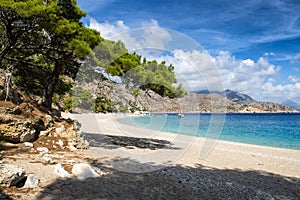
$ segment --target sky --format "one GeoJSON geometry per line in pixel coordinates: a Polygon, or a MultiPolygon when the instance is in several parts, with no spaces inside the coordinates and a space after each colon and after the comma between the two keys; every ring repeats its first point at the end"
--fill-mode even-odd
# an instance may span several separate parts
{"type": "Polygon", "coordinates": [[[175,67],[175,73],[179,82],[188,90],[193,91],[206,89],[215,90],[230,89],[245,93],[260,101],[267,101],[282,102],[290,98],[300,104],[300,0],[250,0],[246,1],[234,0],[183,0],[138,1],[126,0],[78,0],[78,5],[87,12],[87,17],[83,19],[83,23],[88,27],[98,30],[104,39],[117,40],[122,40],[130,51],[135,51],[150,59],[161,61],[165,60],[168,64],[172,63],[175,67]]]}

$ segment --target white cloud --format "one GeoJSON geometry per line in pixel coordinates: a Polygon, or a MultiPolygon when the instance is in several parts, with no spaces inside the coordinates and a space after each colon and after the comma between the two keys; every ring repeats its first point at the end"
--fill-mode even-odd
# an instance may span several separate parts
{"type": "Polygon", "coordinates": [[[146,49],[158,49],[162,50],[166,48],[166,44],[171,40],[170,34],[164,29],[160,28],[157,20],[152,19],[148,22],[144,22],[141,24],[142,28],[135,29],[131,29],[121,20],[116,22],[112,24],[107,22],[101,23],[97,22],[94,18],[90,18],[90,23],[89,27],[96,30],[100,32],[100,33],[103,38],[115,41],[120,40],[124,42],[126,46],[129,51],[135,51],[141,53],[146,53],[146,49]]]}
{"type": "Polygon", "coordinates": [[[266,57],[271,56],[275,56],[275,53],[271,52],[265,52],[264,55],[266,57]]]}
{"type": "Polygon", "coordinates": [[[289,81],[293,83],[295,83],[300,82],[300,79],[298,77],[291,75],[289,75],[288,78],[289,81]]]}
{"type": "Polygon", "coordinates": [[[300,53],[296,53],[294,57],[292,58],[290,62],[293,64],[298,63],[300,60],[300,53]]]}
{"type": "Polygon", "coordinates": [[[91,18],[90,17],[90,21],[89,28],[90,28],[94,29],[100,32],[101,36],[107,39],[109,39],[111,38],[117,33],[125,32],[130,30],[130,28],[124,24],[124,22],[120,20],[114,23],[115,24],[108,23],[110,22],[98,23],[95,19],[91,18]]]}
{"type": "Polygon", "coordinates": [[[166,60],[168,64],[172,62],[175,66],[175,71],[179,82],[182,82],[187,89],[191,90],[212,89],[231,89],[246,93],[258,100],[262,101],[267,100],[271,100],[281,102],[287,98],[296,98],[300,92],[299,87],[300,83],[296,81],[295,77],[293,77],[295,82],[292,84],[281,85],[283,84],[276,84],[276,77],[282,68],[280,66],[276,66],[270,63],[263,57],[259,58],[256,62],[250,59],[241,60],[237,59],[228,52],[226,51],[221,51],[215,58],[206,51],[199,51],[185,52],[181,50],[177,50],[173,52],[173,56],[163,56],[158,59],[159,61],[166,60]]]}
{"type": "MultiPolygon", "coordinates": [[[[175,72],[179,83],[183,83],[184,87],[190,91],[205,89],[215,90],[232,89],[248,94],[256,99],[261,101],[270,100],[280,102],[284,100],[299,97],[300,89],[299,77],[289,75],[288,80],[292,83],[286,84],[278,84],[275,79],[280,72],[281,68],[270,63],[267,58],[276,55],[272,52],[267,52],[256,61],[249,59],[240,60],[236,58],[227,51],[220,51],[217,56],[213,56],[205,50],[190,50],[174,49],[167,55],[161,55],[161,50],[165,50],[170,43],[180,43],[180,41],[172,41],[172,32],[166,30],[159,27],[158,21],[152,20],[142,23],[140,29],[132,29],[122,21],[118,21],[112,24],[108,22],[100,23],[91,18],[89,27],[99,31],[104,38],[114,40],[122,40],[130,51],[135,51],[150,59],[155,59],[160,62],[164,61],[175,66],[175,72]],[[153,53],[153,50],[158,50],[159,54],[149,54],[149,48],[153,53]]],[[[295,60],[299,58],[297,53],[295,60]]]]}

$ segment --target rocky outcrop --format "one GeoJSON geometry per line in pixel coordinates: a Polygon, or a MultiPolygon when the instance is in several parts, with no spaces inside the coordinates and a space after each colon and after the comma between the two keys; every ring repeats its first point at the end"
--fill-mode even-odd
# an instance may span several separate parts
{"type": "Polygon", "coordinates": [[[124,111],[128,112],[137,111],[162,112],[295,112],[295,110],[281,104],[269,102],[257,102],[247,95],[229,90],[224,91],[222,94],[212,93],[211,94],[207,93],[203,94],[191,93],[182,98],[171,99],[167,97],[163,97],[152,91],[140,91],[138,95],[134,95],[133,89],[127,89],[124,85],[111,82],[107,80],[102,82],[101,83],[96,91],[96,94],[112,101],[113,111],[124,111]]]}
{"type": "Polygon", "coordinates": [[[30,142],[35,140],[37,137],[40,130],[44,128],[44,123],[42,119],[38,118],[34,120],[30,120],[22,118],[18,118],[17,119],[15,115],[7,114],[0,114],[0,134],[2,138],[6,141],[14,143],[26,142],[30,142]]]}

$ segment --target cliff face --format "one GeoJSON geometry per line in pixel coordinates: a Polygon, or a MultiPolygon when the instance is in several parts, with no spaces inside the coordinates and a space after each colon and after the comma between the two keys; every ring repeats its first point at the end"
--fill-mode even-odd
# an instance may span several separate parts
{"type": "Polygon", "coordinates": [[[220,94],[202,94],[190,93],[182,98],[171,99],[167,97],[162,97],[150,90],[146,91],[139,90],[139,91],[132,89],[127,89],[125,85],[113,83],[109,81],[103,81],[96,90],[97,96],[102,96],[112,101],[113,110],[120,110],[120,108],[133,111],[165,112],[295,112],[295,110],[281,104],[269,102],[257,102],[247,95],[247,99],[251,99],[251,101],[236,101],[235,97],[232,101],[225,96],[220,94]]]}

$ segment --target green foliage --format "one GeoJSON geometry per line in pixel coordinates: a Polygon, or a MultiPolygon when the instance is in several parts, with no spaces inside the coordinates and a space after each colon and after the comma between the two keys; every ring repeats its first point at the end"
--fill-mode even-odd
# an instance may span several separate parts
{"type": "Polygon", "coordinates": [[[126,106],[121,105],[118,110],[118,111],[122,113],[126,113],[128,111],[128,107],[126,106]]]}
{"type": "Polygon", "coordinates": [[[56,90],[64,91],[58,88],[62,80],[59,76],[64,75],[74,78],[83,59],[103,40],[98,32],[90,29],[83,26],[79,20],[87,14],[78,7],[75,0],[50,0],[46,1],[42,0],[22,0],[18,1],[12,0],[0,0],[0,7],[1,11],[0,20],[0,40],[2,48],[0,52],[0,66],[13,72],[19,86],[22,86],[25,91],[43,96],[44,105],[49,108],[51,107],[52,97],[56,90]]]}
{"type": "Polygon", "coordinates": [[[111,100],[109,100],[104,97],[97,97],[95,100],[94,107],[94,111],[96,112],[98,112],[105,113],[114,111],[112,109],[112,104],[111,100]]]}
{"type": "Polygon", "coordinates": [[[94,101],[92,94],[89,91],[77,86],[72,89],[69,96],[65,98],[63,104],[63,109],[68,111],[73,112],[77,109],[85,110],[89,110],[92,108],[94,101]]]}
{"type": "Polygon", "coordinates": [[[176,87],[172,85],[177,82],[174,72],[174,68],[173,65],[166,66],[165,62],[159,63],[155,61],[148,61],[148,62],[144,59],[143,63],[128,72],[124,78],[125,83],[144,90],[152,90],[162,96],[167,96],[171,98],[183,97],[186,93],[182,87],[182,85],[176,87]]]}
{"type": "MultiPolygon", "coordinates": [[[[186,93],[182,86],[174,87],[176,80],[173,65],[167,66],[165,62],[149,61],[135,53],[129,53],[124,44],[120,41],[116,42],[104,40],[97,31],[84,27],[80,20],[87,14],[78,7],[75,0],[0,0],[0,7],[1,11],[0,20],[0,41],[1,45],[0,56],[0,67],[5,69],[13,73],[15,83],[23,90],[28,93],[38,95],[42,97],[43,103],[47,108],[51,108],[52,101],[58,101],[71,89],[71,82],[70,78],[74,79],[78,73],[79,67],[84,67],[84,72],[87,77],[80,77],[84,81],[93,81],[97,76],[104,80],[104,76],[99,76],[99,71],[95,70],[95,66],[99,66],[103,68],[112,75],[120,76],[127,85],[127,86],[145,90],[152,90],[163,96],[168,96],[172,98],[184,96],[186,93]],[[87,62],[82,64],[83,59],[87,62]]],[[[81,107],[84,109],[90,109],[92,105],[92,96],[85,91],[81,89],[82,94],[87,96],[74,95],[77,89],[75,88],[71,97],[65,98],[65,108],[70,110],[74,107],[81,107]]],[[[101,99],[96,99],[98,104],[94,109],[98,112],[109,112],[112,103],[101,99]]],[[[136,90],[133,94],[137,97],[139,90],[136,90]]]]}
{"type": "MultiPolygon", "coordinates": [[[[146,58],[141,59],[142,57],[135,53],[128,53],[128,52],[123,43],[119,42],[106,41],[101,42],[99,46],[94,49],[95,57],[99,60],[98,64],[104,68],[105,68],[108,73],[115,76],[120,76],[125,84],[129,87],[139,88],[145,90],[152,90],[157,93],[163,96],[169,96],[170,98],[181,97],[185,95],[186,93],[182,87],[183,86],[174,87],[173,84],[177,82],[174,72],[174,67],[171,63],[168,67],[164,61],[160,63],[154,60],[152,61],[147,61],[146,58]]],[[[138,94],[133,94],[138,97],[138,94]]]]}
{"type": "Polygon", "coordinates": [[[135,98],[139,96],[141,93],[140,89],[132,88],[128,90],[131,92],[131,93],[135,98]]]}
{"type": "Polygon", "coordinates": [[[133,113],[137,110],[133,107],[132,107],[129,109],[131,113],[133,113]]]}

